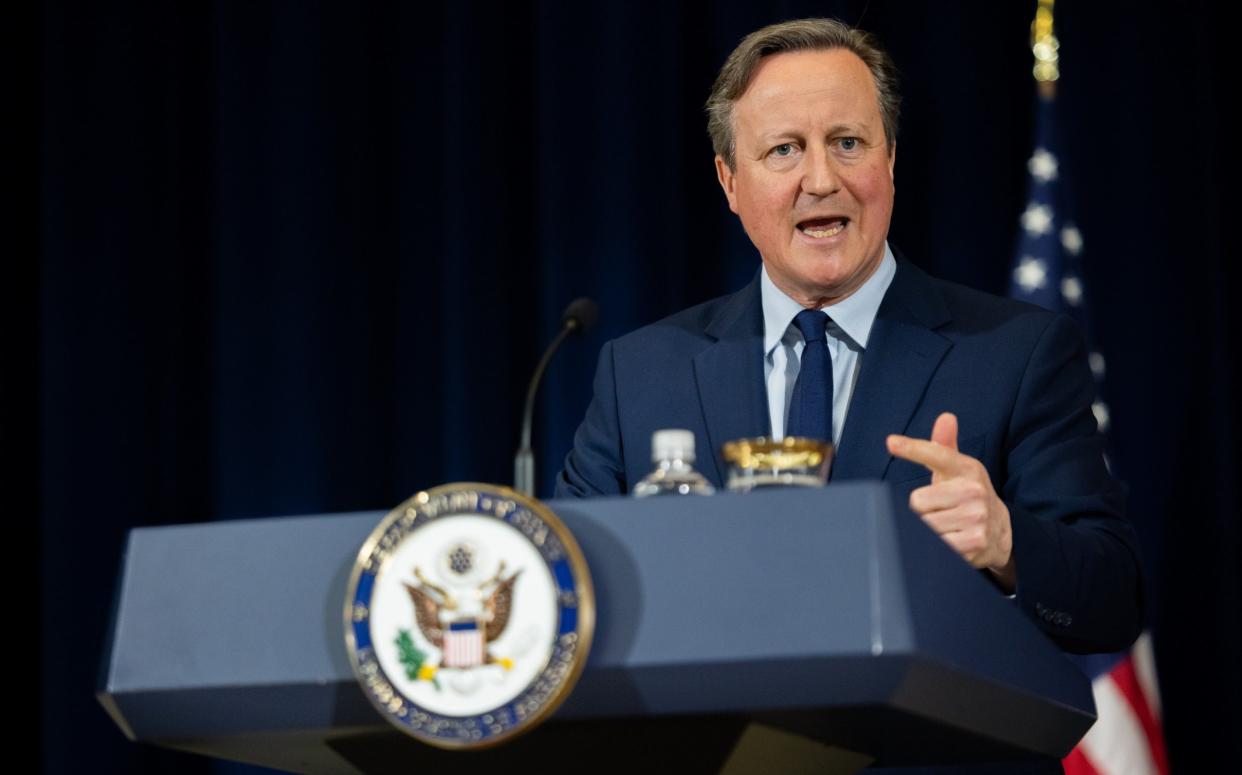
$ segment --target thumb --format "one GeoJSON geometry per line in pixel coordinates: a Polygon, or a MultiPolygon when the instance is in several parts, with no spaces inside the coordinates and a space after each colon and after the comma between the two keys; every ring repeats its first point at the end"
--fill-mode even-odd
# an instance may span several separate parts
{"type": "Polygon", "coordinates": [[[945,412],[939,415],[934,424],[931,435],[931,441],[942,446],[948,447],[957,452],[958,422],[954,414],[945,412]]]}

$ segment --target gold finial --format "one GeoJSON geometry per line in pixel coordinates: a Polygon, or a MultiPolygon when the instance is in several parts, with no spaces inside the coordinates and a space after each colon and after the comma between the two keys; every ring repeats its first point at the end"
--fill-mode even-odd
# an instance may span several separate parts
{"type": "Polygon", "coordinates": [[[1054,34],[1053,11],[1054,0],[1038,0],[1037,12],[1031,27],[1031,42],[1035,63],[1033,70],[1034,78],[1044,87],[1050,89],[1059,76],[1058,57],[1059,42],[1054,34]]]}

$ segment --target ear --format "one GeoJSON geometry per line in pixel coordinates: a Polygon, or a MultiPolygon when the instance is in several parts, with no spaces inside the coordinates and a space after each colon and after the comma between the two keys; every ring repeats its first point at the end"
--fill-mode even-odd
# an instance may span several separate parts
{"type": "Polygon", "coordinates": [[[736,192],[735,187],[735,176],[734,172],[725,161],[722,156],[718,154],[715,158],[715,164],[719,183],[726,196],[731,211],[736,214],[738,213],[736,192]]]}
{"type": "Polygon", "coordinates": [[[894,172],[897,147],[895,141],[889,153],[888,165],[890,174],[890,179],[894,178],[894,172]]]}

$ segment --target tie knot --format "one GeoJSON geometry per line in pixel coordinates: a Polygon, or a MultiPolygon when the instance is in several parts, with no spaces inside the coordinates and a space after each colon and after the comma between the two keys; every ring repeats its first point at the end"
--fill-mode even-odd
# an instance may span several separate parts
{"type": "Polygon", "coordinates": [[[801,333],[805,343],[810,343],[827,339],[825,332],[829,316],[821,310],[803,310],[796,315],[794,323],[801,333]]]}

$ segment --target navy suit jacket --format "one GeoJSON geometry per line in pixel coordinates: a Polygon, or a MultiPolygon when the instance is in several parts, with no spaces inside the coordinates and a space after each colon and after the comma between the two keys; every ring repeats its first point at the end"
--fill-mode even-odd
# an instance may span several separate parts
{"type": "MultiPolygon", "coordinates": [[[[1016,601],[1046,633],[1068,651],[1117,651],[1132,643],[1141,628],[1140,574],[1134,532],[1123,516],[1124,490],[1105,469],[1103,442],[1091,409],[1095,386],[1079,332],[1069,317],[932,278],[907,261],[899,261],[897,272],[881,304],[866,347],[831,472],[832,481],[866,479],[890,481],[900,504],[931,478],[925,467],[889,455],[884,439],[893,432],[928,439],[936,416],[948,410],[959,417],[959,449],[986,465],[994,488],[1010,509],[1017,579],[1016,601]]],[[[758,278],[740,292],[696,306],[608,343],[601,349],[592,402],[557,481],[557,498],[623,494],[651,470],[651,434],[661,428],[686,428],[695,434],[699,470],[720,488],[726,469],[718,450],[728,440],[766,435],[770,428],[763,365],[763,321],[758,278]]]]}

